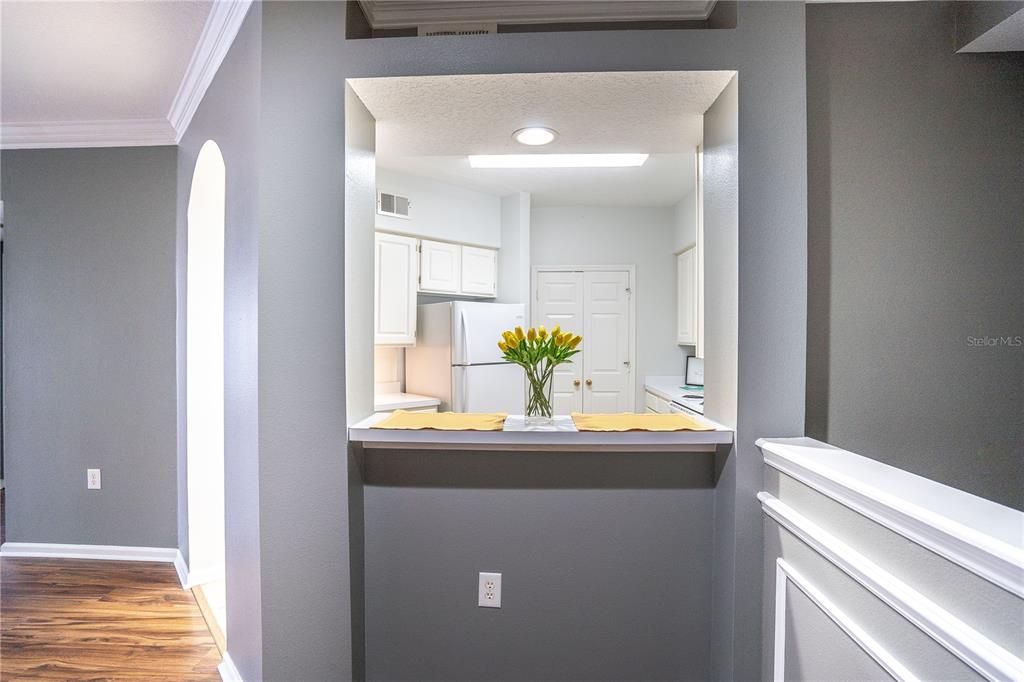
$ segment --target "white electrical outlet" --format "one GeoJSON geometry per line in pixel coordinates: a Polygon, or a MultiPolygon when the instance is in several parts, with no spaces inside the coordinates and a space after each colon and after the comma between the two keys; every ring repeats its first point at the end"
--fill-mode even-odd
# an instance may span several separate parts
{"type": "Polygon", "coordinates": [[[101,489],[101,469],[87,469],[87,489],[101,489]]]}
{"type": "Polygon", "coordinates": [[[478,607],[497,608],[501,608],[501,588],[502,574],[499,573],[479,572],[478,601],[478,607]]]}

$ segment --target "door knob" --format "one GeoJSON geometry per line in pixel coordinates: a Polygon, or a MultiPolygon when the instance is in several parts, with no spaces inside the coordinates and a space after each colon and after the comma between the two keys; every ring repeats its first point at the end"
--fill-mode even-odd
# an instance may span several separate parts
{"type": "Polygon", "coordinates": [[[579,387],[581,383],[582,382],[578,379],[574,379],[573,382],[574,387],[579,387]]]}
{"type": "Polygon", "coordinates": [[[587,378],[585,382],[588,387],[592,386],[592,380],[587,378]]]}

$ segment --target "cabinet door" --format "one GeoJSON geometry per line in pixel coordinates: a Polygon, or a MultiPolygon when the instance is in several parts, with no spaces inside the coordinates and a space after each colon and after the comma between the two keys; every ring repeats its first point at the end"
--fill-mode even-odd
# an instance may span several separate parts
{"type": "Polygon", "coordinates": [[[492,297],[496,296],[497,282],[497,251],[492,249],[463,246],[462,251],[461,293],[469,295],[492,297]]]}
{"type": "Polygon", "coordinates": [[[461,282],[461,245],[422,240],[420,258],[420,277],[419,290],[424,292],[445,293],[459,293],[461,282]]]}
{"type": "Polygon", "coordinates": [[[411,345],[415,343],[416,329],[416,239],[377,232],[375,236],[375,280],[374,305],[375,344],[386,345],[411,345]]]}
{"type": "Polygon", "coordinates": [[[696,248],[692,247],[677,255],[677,343],[681,345],[695,345],[697,341],[697,285],[696,248]]]}

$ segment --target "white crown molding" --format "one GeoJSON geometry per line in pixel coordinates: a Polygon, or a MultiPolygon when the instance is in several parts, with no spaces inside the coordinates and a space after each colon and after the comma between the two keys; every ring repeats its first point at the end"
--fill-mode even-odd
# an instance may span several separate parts
{"type": "Polygon", "coordinates": [[[868,655],[894,679],[900,682],[916,682],[918,678],[883,647],[866,631],[835,604],[819,589],[783,559],[779,557],[776,562],[776,584],[774,648],[774,680],[781,681],[786,680],[785,665],[787,607],[787,586],[790,582],[801,591],[825,615],[833,622],[862,650],[868,655]]]}
{"type": "Polygon", "coordinates": [[[948,651],[989,680],[1007,680],[1024,679],[1024,661],[992,641],[810,520],[767,492],[760,492],[758,496],[764,513],[862,586],[948,651]]]}
{"type": "Polygon", "coordinates": [[[244,682],[243,678],[234,663],[229,653],[225,652],[222,658],[222,662],[218,665],[218,671],[223,682],[244,682]]]}
{"type": "Polygon", "coordinates": [[[253,0],[219,0],[214,3],[192,55],[169,111],[167,119],[176,133],[175,142],[180,141],[235,39],[253,0]]]}
{"type": "Polygon", "coordinates": [[[1024,547],[1013,546],[984,529],[967,525],[968,518],[983,518],[989,531],[999,524],[1005,525],[1000,537],[1020,536],[1024,523],[1024,514],[944,485],[808,438],[793,439],[762,439],[758,441],[766,464],[890,530],[955,563],[1019,597],[1024,598],[1024,547]],[[886,490],[879,481],[896,489],[886,490]],[[961,519],[953,517],[959,510],[961,519]]]}
{"type": "Polygon", "coordinates": [[[473,22],[513,24],[579,22],[601,22],[675,20],[707,20],[717,0],[567,0],[557,2],[546,0],[531,0],[440,2],[425,0],[361,0],[360,4],[372,28],[401,28],[415,26],[473,22]]]}
{"type": "Polygon", "coordinates": [[[176,145],[175,130],[166,119],[127,119],[118,120],[15,123],[6,123],[0,126],[0,148],[8,149],[119,147],[176,145]]]}

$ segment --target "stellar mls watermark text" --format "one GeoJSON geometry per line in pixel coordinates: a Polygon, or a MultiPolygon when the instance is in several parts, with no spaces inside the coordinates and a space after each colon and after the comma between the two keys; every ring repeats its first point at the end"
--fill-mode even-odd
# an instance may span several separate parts
{"type": "Polygon", "coordinates": [[[1024,336],[1019,335],[1013,336],[967,336],[967,347],[986,348],[1008,347],[1011,348],[1024,348],[1024,336]]]}

